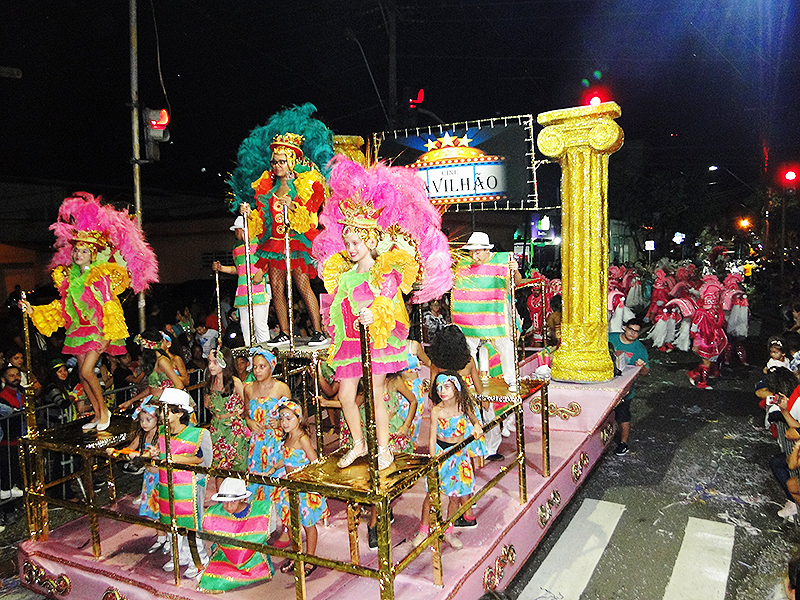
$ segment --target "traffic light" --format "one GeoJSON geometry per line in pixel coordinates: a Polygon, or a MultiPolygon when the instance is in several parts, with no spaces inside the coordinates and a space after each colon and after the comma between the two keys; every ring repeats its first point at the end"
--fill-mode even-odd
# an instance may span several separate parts
{"type": "Polygon", "coordinates": [[[424,89],[420,88],[416,92],[409,86],[404,87],[404,96],[407,100],[404,110],[403,126],[407,128],[416,127],[418,123],[418,107],[424,102],[424,89]]]}
{"type": "Polygon", "coordinates": [[[589,106],[596,106],[600,104],[611,100],[611,95],[609,91],[605,86],[599,85],[592,85],[583,93],[583,104],[589,106]]]}
{"type": "Polygon", "coordinates": [[[798,177],[800,177],[800,165],[796,164],[784,164],[780,169],[778,175],[779,184],[786,190],[790,192],[794,192],[798,185],[798,177]]]}
{"type": "Polygon", "coordinates": [[[145,154],[148,161],[158,161],[160,158],[160,152],[159,143],[166,142],[170,140],[170,134],[167,128],[170,118],[167,109],[157,109],[143,108],[143,114],[145,141],[145,154]]]}

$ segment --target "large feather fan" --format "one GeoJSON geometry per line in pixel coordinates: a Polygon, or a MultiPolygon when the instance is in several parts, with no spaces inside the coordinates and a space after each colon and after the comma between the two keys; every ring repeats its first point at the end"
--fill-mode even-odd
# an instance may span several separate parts
{"type": "Polygon", "coordinates": [[[71,254],[72,247],[71,242],[76,231],[99,231],[109,239],[109,247],[99,255],[101,259],[124,264],[131,276],[131,286],[134,291],[139,292],[148,288],[150,284],[158,281],[158,263],[154,252],[145,240],[143,232],[134,219],[128,214],[127,209],[119,211],[108,205],[100,204],[100,198],[86,192],[79,192],[64,200],[59,210],[58,220],[50,226],[56,237],[55,247],[56,251],[49,267],[68,266],[72,263],[71,254]]]}
{"type": "MultiPolygon", "coordinates": [[[[332,131],[320,121],[312,117],[317,108],[310,102],[275,113],[263,126],[256,127],[242,143],[237,153],[237,164],[228,181],[230,206],[231,211],[238,214],[241,203],[245,202],[255,208],[255,197],[252,183],[259,179],[263,172],[269,170],[272,153],[270,146],[275,135],[283,135],[289,132],[305,136],[302,148],[304,157],[315,165],[327,176],[326,165],[334,155],[332,131]]],[[[270,229],[272,223],[265,223],[266,230],[270,229]]]]}
{"type": "Polygon", "coordinates": [[[413,170],[402,167],[391,167],[381,163],[368,168],[339,154],[331,162],[329,183],[333,193],[324,205],[319,222],[325,229],[314,239],[312,253],[317,262],[320,275],[326,259],[345,249],[342,237],[343,225],[339,222],[343,217],[339,202],[345,199],[358,197],[362,203],[372,201],[375,209],[383,209],[378,219],[378,226],[385,231],[395,224],[418,244],[418,256],[422,269],[422,281],[412,297],[415,303],[427,302],[442,295],[452,287],[451,259],[448,241],[441,229],[441,215],[429,200],[424,183],[413,170]]]}

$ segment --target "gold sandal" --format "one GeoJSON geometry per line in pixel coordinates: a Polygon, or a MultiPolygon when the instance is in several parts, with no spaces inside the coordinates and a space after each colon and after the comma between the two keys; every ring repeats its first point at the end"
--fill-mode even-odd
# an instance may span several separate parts
{"type": "Polygon", "coordinates": [[[366,441],[367,440],[363,439],[354,442],[350,450],[337,462],[337,466],[341,469],[348,467],[358,458],[366,455],[368,451],[366,441]],[[356,449],[360,447],[360,450],[356,449]]]}

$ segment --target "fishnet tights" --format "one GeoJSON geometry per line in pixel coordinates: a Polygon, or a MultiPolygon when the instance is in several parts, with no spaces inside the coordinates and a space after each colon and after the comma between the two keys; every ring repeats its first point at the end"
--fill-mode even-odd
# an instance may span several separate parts
{"type": "MultiPolygon", "coordinates": [[[[290,336],[290,330],[288,316],[288,305],[286,287],[286,271],[271,266],[268,271],[270,284],[272,291],[272,300],[275,308],[281,331],[290,336]]],[[[295,286],[299,291],[308,311],[315,331],[321,331],[321,325],[319,303],[313,291],[308,274],[297,268],[292,270],[292,279],[295,286]]]]}

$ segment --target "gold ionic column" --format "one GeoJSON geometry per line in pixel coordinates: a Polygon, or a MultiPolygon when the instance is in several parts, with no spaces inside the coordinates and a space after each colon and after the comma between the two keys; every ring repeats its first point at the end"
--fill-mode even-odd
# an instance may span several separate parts
{"type": "Polygon", "coordinates": [[[613,366],[607,347],[607,300],[608,222],[607,212],[608,156],[623,146],[624,132],[614,120],[622,114],[617,103],[608,102],[595,106],[587,106],[551,111],[538,115],[537,120],[544,128],[539,134],[537,142],[541,152],[558,160],[562,170],[561,189],[562,213],[562,246],[561,250],[563,302],[562,342],[552,359],[552,378],[559,380],[590,382],[605,381],[613,378],[613,366]]]}

